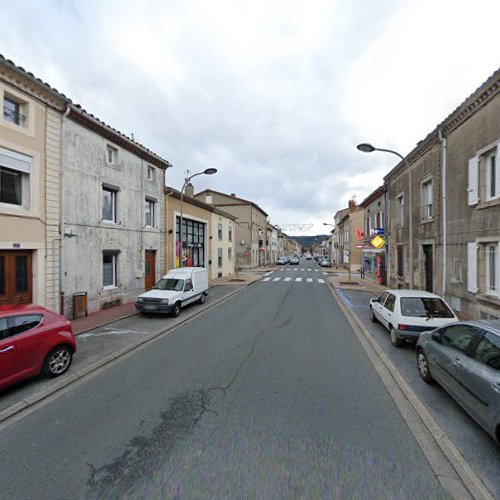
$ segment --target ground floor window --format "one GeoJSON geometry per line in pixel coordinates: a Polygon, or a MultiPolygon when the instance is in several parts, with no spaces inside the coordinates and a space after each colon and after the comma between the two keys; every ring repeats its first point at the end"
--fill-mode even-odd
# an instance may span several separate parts
{"type": "Polygon", "coordinates": [[[499,259],[498,254],[498,244],[486,244],[485,266],[486,286],[486,290],[488,293],[497,294],[498,292],[499,259]]]}
{"type": "Polygon", "coordinates": [[[103,251],[103,288],[106,289],[117,288],[117,252],[103,251]]]}
{"type": "Polygon", "coordinates": [[[181,239],[180,226],[180,217],[176,217],[176,267],[205,267],[205,246],[206,224],[201,222],[183,218],[183,230],[181,239]]]}

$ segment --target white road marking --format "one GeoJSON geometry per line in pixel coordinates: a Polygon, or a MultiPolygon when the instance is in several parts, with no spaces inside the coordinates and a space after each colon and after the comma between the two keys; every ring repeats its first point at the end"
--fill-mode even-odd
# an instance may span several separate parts
{"type": "Polygon", "coordinates": [[[301,282],[302,280],[302,278],[296,278],[295,281],[297,282],[301,282]]]}
{"type": "Polygon", "coordinates": [[[325,280],[323,279],[318,279],[318,281],[317,279],[318,283],[325,283],[325,280]]]}
{"type": "Polygon", "coordinates": [[[313,281],[313,279],[311,278],[307,278],[307,282],[310,283],[314,282],[313,281]]]}
{"type": "Polygon", "coordinates": [[[317,269],[313,270],[316,272],[319,272],[319,270],[317,269]]]}
{"type": "Polygon", "coordinates": [[[264,276],[268,276],[274,272],[275,271],[271,271],[269,272],[264,274],[264,276]]]}
{"type": "Polygon", "coordinates": [[[308,270],[307,268],[307,271],[311,271],[313,270],[309,268],[308,270]]]}
{"type": "Polygon", "coordinates": [[[276,281],[274,282],[281,280],[281,277],[276,277],[278,278],[274,278],[273,281],[276,281]]]}
{"type": "Polygon", "coordinates": [[[272,279],[268,277],[269,278],[265,278],[261,281],[267,282],[265,281],[269,281],[272,279]]]}
{"type": "Polygon", "coordinates": [[[79,340],[83,340],[89,337],[92,337],[106,335],[112,335],[135,334],[146,334],[150,332],[146,332],[133,330],[118,329],[114,329],[109,327],[102,328],[107,331],[102,331],[94,333],[87,333],[79,334],[78,337],[79,340]]]}
{"type": "Polygon", "coordinates": [[[327,272],[323,272],[323,275],[328,275],[328,273],[327,272]]]}
{"type": "Polygon", "coordinates": [[[306,269],[302,268],[299,270],[303,271],[306,269]]]}
{"type": "Polygon", "coordinates": [[[287,277],[283,280],[286,281],[291,281],[292,278],[288,277],[287,277]]]}

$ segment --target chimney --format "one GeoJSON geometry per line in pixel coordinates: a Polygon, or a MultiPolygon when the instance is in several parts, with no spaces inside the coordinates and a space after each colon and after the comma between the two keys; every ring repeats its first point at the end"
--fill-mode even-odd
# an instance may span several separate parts
{"type": "Polygon", "coordinates": [[[348,202],[349,211],[352,212],[356,211],[357,209],[356,203],[354,199],[350,199],[348,202]]]}
{"type": "Polygon", "coordinates": [[[235,193],[231,193],[230,196],[232,197],[236,197],[236,194],[235,193]]]}
{"type": "Polygon", "coordinates": [[[194,195],[194,188],[193,184],[189,182],[186,186],[185,191],[185,195],[191,197],[195,196],[194,195]]]}

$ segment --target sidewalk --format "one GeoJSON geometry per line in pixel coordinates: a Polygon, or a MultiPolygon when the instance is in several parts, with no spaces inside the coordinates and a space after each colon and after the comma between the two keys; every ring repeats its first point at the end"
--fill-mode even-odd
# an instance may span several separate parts
{"type": "Polygon", "coordinates": [[[343,268],[339,268],[334,267],[330,268],[325,268],[329,271],[333,271],[337,275],[328,277],[328,280],[334,288],[350,289],[368,291],[378,296],[387,289],[387,285],[381,285],[375,282],[365,278],[361,279],[360,273],[351,273],[351,281],[348,283],[348,272],[343,268]]]}
{"type": "MultiPolygon", "coordinates": [[[[98,327],[106,325],[115,321],[129,317],[138,314],[135,305],[135,301],[131,301],[120,305],[90,313],[85,317],[80,318],[71,321],[73,332],[77,335],[94,329],[98,327]]],[[[260,272],[273,269],[257,268],[251,271],[241,271],[230,276],[209,280],[209,287],[228,285],[247,285],[262,278],[260,272]]]]}

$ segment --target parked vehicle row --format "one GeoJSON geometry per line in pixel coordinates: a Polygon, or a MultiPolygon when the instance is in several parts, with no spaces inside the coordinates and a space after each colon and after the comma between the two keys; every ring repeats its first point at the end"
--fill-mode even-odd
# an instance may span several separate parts
{"type": "Polygon", "coordinates": [[[389,332],[392,345],[398,348],[404,342],[416,343],[416,359],[418,372],[423,380],[428,383],[437,381],[464,409],[477,422],[500,444],[500,321],[459,321],[447,303],[439,296],[420,290],[386,290],[376,299],[370,300],[370,317],[373,322],[380,322],[389,332]]]}

